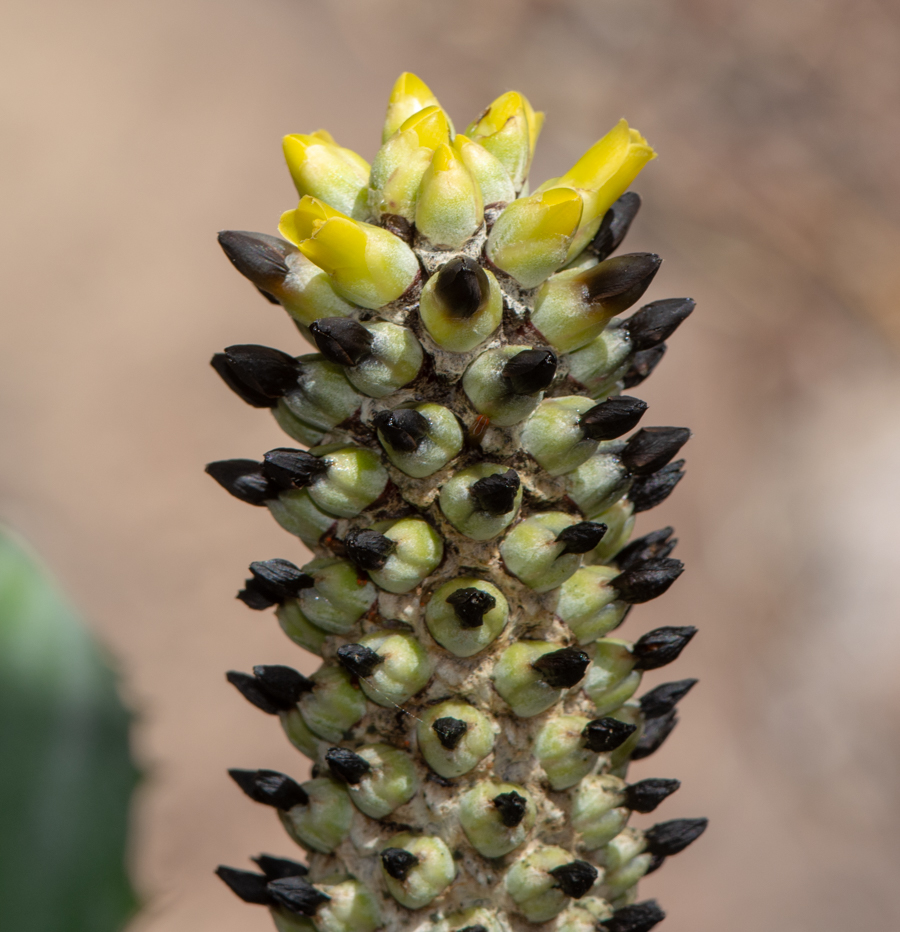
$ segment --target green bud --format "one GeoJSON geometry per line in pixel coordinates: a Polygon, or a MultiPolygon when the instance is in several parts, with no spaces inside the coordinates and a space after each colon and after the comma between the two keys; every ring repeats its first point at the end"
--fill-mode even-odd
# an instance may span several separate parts
{"type": "Polygon", "coordinates": [[[460,248],[475,232],[484,220],[484,207],[480,190],[458,151],[447,143],[442,143],[435,149],[430,165],[423,175],[416,202],[415,217],[416,228],[434,245],[454,249],[460,248]]]}
{"type": "Polygon", "coordinates": [[[497,638],[506,625],[509,612],[507,600],[499,589],[490,583],[473,577],[459,577],[444,584],[433,593],[426,607],[425,620],[431,634],[440,645],[458,657],[470,657],[482,651],[497,638]],[[476,590],[485,596],[466,591],[458,595],[461,590],[476,590]]]}
{"type": "Polygon", "coordinates": [[[566,478],[566,490],[569,497],[590,520],[612,506],[627,490],[631,482],[630,476],[617,453],[624,445],[623,441],[615,440],[601,444],[598,451],[572,471],[566,478]]]}
{"type": "MultiPolygon", "coordinates": [[[[505,649],[494,667],[493,679],[496,690],[518,717],[525,718],[539,714],[557,703],[568,687],[551,685],[552,677],[533,665],[544,656],[559,651],[558,645],[544,641],[531,641],[521,640],[505,649]]],[[[573,677],[583,672],[587,657],[573,673],[573,677]]]]}
{"type": "Polygon", "coordinates": [[[400,904],[410,909],[418,909],[428,905],[450,885],[456,876],[456,867],[451,854],[443,840],[435,836],[415,836],[406,832],[391,837],[385,849],[399,849],[412,855],[417,860],[412,867],[405,871],[405,877],[394,877],[387,871],[386,856],[382,855],[382,874],[389,892],[400,904]]]}
{"type": "Polygon", "coordinates": [[[323,647],[327,633],[311,622],[304,615],[300,609],[298,601],[294,600],[288,600],[276,609],[276,616],[282,629],[293,642],[317,655],[322,657],[323,647]]]}
{"type": "Polygon", "coordinates": [[[457,134],[453,141],[454,148],[459,152],[464,164],[478,184],[485,205],[505,204],[515,199],[515,190],[508,171],[500,161],[482,146],[461,134],[457,134]]]}
{"type": "Polygon", "coordinates": [[[619,708],[634,694],[641,682],[641,672],[634,669],[634,659],[629,642],[611,638],[604,638],[597,641],[593,661],[586,676],[583,687],[585,692],[596,706],[596,714],[601,717],[619,708]]]}
{"type": "Polygon", "coordinates": [[[353,808],[345,788],[335,780],[328,778],[315,778],[301,785],[309,797],[308,804],[295,806],[286,812],[279,810],[279,816],[287,832],[296,843],[307,849],[323,853],[330,853],[348,837],[353,814],[353,808]]]}
{"type": "Polygon", "coordinates": [[[321,884],[319,889],[331,899],[319,906],[312,921],[317,932],[373,932],[381,926],[382,922],[377,897],[363,884],[356,880],[348,880],[341,883],[331,885],[321,884]]]}
{"type": "Polygon", "coordinates": [[[367,697],[378,704],[389,708],[405,702],[421,690],[429,681],[432,671],[427,652],[416,638],[410,634],[394,632],[368,634],[360,640],[360,644],[376,652],[383,659],[375,668],[370,676],[360,679],[360,684],[367,697]]]}
{"type": "Polygon", "coordinates": [[[376,524],[374,529],[395,542],[395,547],[382,569],[369,571],[370,577],[377,586],[391,593],[405,593],[414,589],[437,568],[443,557],[443,541],[439,534],[425,521],[419,518],[404,518],[392,523],[386,522],[376,524]]]}
{"type": "Polygon", "coordinates": [[[482,856],[489,858],[502,857],[524,843],[534,825],[536,817],[536,808],[530,793],[519,785],[485,781],[477,784],[465,792],[460,799],[459,817],[461,825],[469,841],[482,856]]]}
{"type": "Polygon", "coordinates": [[[473,907],[446,916],[441,924],[437,927],[436,932],[454,932],[475,926],[481,926],[488,932],[505,932],[499,923],[496,910],[480,907],[473,907]]]}
{"type": "Polygon", "coordinates": [[[332,515],[328,515],[315,504],[311,497],[309,489],[290,489],[280,493],[276,499],[269,499],[265,503],[278,524],[290,533],[298,537],[309,547],[316,546],[320,538],[336,524],[336,518],[332,515]]]}
{"type": "Polygon", "coordinates": [[[418,375],[423,359],[422,347],[410,329],[380,320],[362,324],[373,336],[370,353],[356,365],[346,369],[347,379],[361,392],[371,397],[378,398],[391,394],[409,383],[418,375]]]}
{"type": "Polygon", "coordinates": [[[627,329],[619,319],[612,319],[600,334],[586,345],[568,355],[569,371],[571,377],[583,385],[592,398],[598,399],[612,393],[617,381],[623,377],[631,362],[633,346],[627,329]]]}
{"type": "Polygon", "coordinates": [[[646,844],[643,831],[628,826],[611,839],[595,856],[596,860],[605,867],[608,873],[604,880],[608,879],[608,874],[619,870],[630,862],[645,850],[646,844]]]}
{"type": "Polygon", "coordinates": [[[544,400],[524,425],[521,436],[522,446],[538,463],[541,467],[554,476],[564,475],[576,469],[592,457],[599,447],[598,441],[588,439],[579,425],[582,415],[594,406],[593,400],[584,396],[566,396],[544,400]]]}
{"type": "Polygon", "coordinates": [[[330,430],[353,415],[359,408],[362,399],[348,381],[343,367],[327,360],[319,353],[297,357],[301,367],[297,389],[280,399],[291,414],[304,423],[324,431],[330,430]]]}
{"type": "Polygon", "coordinates": [[[475,359],[465,372],[462,382],[463,390],[478,413],[489,418],[493,426],[504,427],[514,426],[530,415],[537,406],[544,393],[539,391],[533,394],[519,394],[514,391],[508,379],[503,377],[503,369],[509,361],[520,353],[532,349],[526,345],[510,345],[486,351],[475,359]]]}
{"type": "Polygon", "coordinates": [[[317,759],[319,748],[319,738],[309,729],[300,712],[299,707],[279,712],[279,716],[283,730],[291,743],[307,757],[313,760],[317,759]]]}
{"type": "Polygon", "coordinates": [[[599,924],[612,917],[613,909],[607,901],[598,897],[583,897],[559,914],[556,925],[556,932],[594,932],[600,928],[599,924]]]}
{"type": "Polygon", "coordinates": [[[584,849],[593,850],[608,844],[624,827],[630,816],[630,810],[624,806],[626,786],[624,780],[610,774],[585,777],[579,784],[572,797],[571,823],[573,828],[580,836],[579,844],[584,849]]]}
{"type": "Polygon", "coordinates": [[[382,819],[407,802],[415,795],[418,785],[414,763],[409,755],[386,744],[376,744],[362,747],[354,751],[369,764],[371,769],[358,782],[347,787],[351,800],[361,812],[374,819],[382,819]]]}
{"type": "Polygon", "coordinates": [[[312,677],[314,688],[300,697],[299,708],[304,721],[315,734],[327,740],[335,742],[341,740],[346,732],[362,718],[366,710],[365,696],[346,670],[340,666],[329,664],[321,667],[312,677]]]}
{"type": "Polygon", "coordinates": [[[569,901],[550,871],[572,862],[573,856],[564,849],[556,846],[546,846],[538,849],[527,857],[516,861],[507,872],[505,882],[506,890],[526,919],[535,923],[548,921],[560,913],[569,901]]]}
{"type": "Polygon", "coordinates": [[[538,732],[533,747],[533,752],[545,773],[552,789],[558,791],[574,786],[593,769],[597,762],[599,756],[587,748],[584,741],[583,732],[589,721],[586,717],[574,715],[563,715],[547,720],[538,732]]]}
{"type": "Polygon", "coordinates": [[[290,271],[278,288],[275,296],[294,320],[303,327],[307,327],[315,320],[324,317],[351,316],[359,309],[338,295],[328,274],[297,251],[286,258],[285,263],[290,271]]]}
{"type": "Polygon", "coordinates": [[[605,566],[583,566],[559,587],[555,610],[557,615],[574,633],[582,645],[592,643],[617,627],[623,619],[628,607],[625,603],[617,600],[617,591],[607,584],[620,573],[617,569],[605,566]]]}
{"type": "MultiPolygon", "coordinates": [[[[423,417],[427,425],[421,437],[415,438],[416,446],[412,451],[403,451],[396,448],[382,429],[377,430],[378,438],[391,462],[404,473],[414,478],[424,478],[438,471],[458,455],[462,449],[464,437],[459,421],[449,409],[433,403],[423,403],[413,409],[423,417]]],[[[375,425],[379,427],[377,415],[375,425]]]]}
{"type": "Polygon", "coordinates": [[[308,447],[312,447],[320,444],[325,435],[324,431],[310,426],[293,414],[286,404],[284,398],[279,398],[275,406],[272,410],[272,414],[279,427],[294,440],[308,447]]]}
{"type": "Polygon", "coordinates": [[[308,918],[294,914],[282,907],[269,907],[277,932],[316,932],[316,927],[312,920],[308,918]]]}
{"type": "Polygon", "coordinates": [[[417,727],[418,747],[429,767],[442,777],[449,779],[456,778],[470,771],[492,751],[494,740],[494,732],[490,719],[468,703],[458,700],[449,700],[426,709],[417,727]]]}
{"type": "Polygon", "coordinates": [[[494,276],[471,259],[457,256],[449,261],[430,277],[422,289],[419,310],[423,324],[434,342],[443,349],[459,353],[471,351],[486,340],[500,325],[503,308],[503,296],[494,276]]]}
{"type": "Polygon", "coordinates": [[[337,444],[313,449],[309,452],[321,457],[327,464],[327,469],[309,487],[310,498],[323,512],[344,518],[355,517],[372,504],[381,496],[388,482],[388,475],[377,454],[365,448],[343,446],[337,444]]]}
{"type": "Polygon", "coordinates": [[[602,888],[605,896],[614,901],[632,889],[648,871],[654,860],[653,856],[646,852],[633,858],[616,871],[607,871],[602,888]]]}
{"type": "Polygon", "coordinates": [[[547,512],[533,515],[518,523],[507,535],[499,547],[507,570],[536,592],[546,592],[559,586],[575,573],[582,559],[579,553],[564,553],[565,543],[557,541],[558,535],[565,529],[577,523],[576,518],[561,512],[547,512]]]}
{"type": "Polygon", "coordinates": [[[364,577],[351,562],[334,558],[322,558],[309,562],[301,570],[314,578],[314,586],[301,590],[298,601],[303,614],[308,621],[330,633],[347,634],[363,614],[367,612],[375,602],[377,591],[374,585],[364,577]]]}
{"type": "Polygon", "coordinates": [[[633,752],[639,741],[643,732],[643,718],[640,708],[637,704],[627,704],[621,706],[611,713],[610,717],[635,726],[635,731],[620,746],[610,753],[609,758],[610,773],[624,778],[633,752]]]}
{"type": "Polygon", "coordinates": [[[491,511],[484,510],[485,499],[479,495],[480,487],[475,484],[494,476],[507,476],[512,472],[508,467],[489,463],[482,463],[463,470],[458,473],[444,485],[440,492],[439,503],[444,516],[458,531],[473,540],[489,540],[501,533],[515,518],[521,504],[523,491],[517,475],[509,476],[509,485],[512,501],[512,507],[498,515],[491,505],[491,511]]]}
{"type": "Polygon", "coordinates": [[[634,507],[627,498],[623,498],[605,510],[591,517],[590,520],[594,520],[607,525],[607,531],[599,545],[584,556],[584,562],[591,564],[608,564],[628,542],[635,526],[634,507]]]}

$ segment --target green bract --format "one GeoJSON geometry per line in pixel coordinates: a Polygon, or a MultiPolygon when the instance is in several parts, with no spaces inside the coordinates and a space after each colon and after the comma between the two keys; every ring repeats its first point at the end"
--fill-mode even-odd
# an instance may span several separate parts
{"type": "Polygon", "coordinates": [[[377,653],[382,659],[370,676],[360,680],[361,687],[370,700],[380,705],[390,707],[405,702],[421,690],[431,677],[432,667],[427,653],[419,641],[410,634],[392,632],[369,634],[358,642],[377,653]]]}
{"type": "Polygon", "coordinates": [[[630,816],[630,811],[622,805],[625,798],[625,782],[619,778],[608,774],[585,777],[580,783],[572,798],[572,827],[580,834],[579,845],[588,850],[600,848],[605,845],[621,831],[630,816]]]}
{"type": "Polygon", "coordinates": [[[418,747],[429,767],[441,776],[447,778],[455,778],[471,771],[491,752],[494,742],[494,731],[489,718],[470,704],[457,700],[450,700],[431,707],[424,712],[417,726],[418,747]],[[447,747],[440,739],[434,723],[447,718],[454,719],[466,726],[464,732],[453,747],[447,747]]]}
{"type": "Polygon", "coordinates": [[[560,645],[539,641],[519,641],[506,649],[495,664],[493,678],[495,688],[517,716],[525,718],[539,714],[554,705],[566,690],[549,686],[532,664],[544,655],[558,650],[560,645]]]}
{"type": "Polygon", "coordinates": [[[518,354],[531,348],[524,345],[510,345],[484,352],[473,361],[465,372],[462,382],[463,390],[477,412],[489,418],[494,426],[508,427],[519,423],[532,413],[542,398],[543,392],[531,394],[518,394],[513,391],[509,381],[502,376],[505,365],[518,354]]]}
{"type": "Polygon", "coordinates": [[[370,609],[376,598],[376,587],[361,575],[357,568],[347,561],[331,558],[313,560],[303,567],[303,572],[310,574],[314,581],[313,586],[302,590],[298,598],[299,606],[307,620],[328,633],[345,634],[351,630],[360,617],[370,609]]]}
{"type": "Polygon", "coordinates": [[[425,619],[432,636],[442,646],[458,657],[470,657],[482,651],[496,639],[506,625],[509,612],[508,603],[502,592],[492,584],[473,577],[460,577],[444,584],[436,590],[429,600],[426,608],[425,619]],[[482,615],[480,626],[474,627],[464,627],[457,610],[446,600],[459,590],[473,588],[492,596],[496,604],[482,615]]]}
{"type": "Polygon", "coordinates": [[[406,518],[399,521],[376,525],[375,529],[394,542],[395,547],[381,570],[369,572],[371,579],[379,587],[393,593],[403,593],[415,588],[438,567],[443,556],[443,541],[434,528],[422,519],[406,518]]]}
{"type": "Polygon", "coordinates": [[[347,379],[363,394],[376,398],[383,398],[412,381],[420,370],[423,359],[423,352],[417,339],[408,328],[385,322],[372,322],[364,325],[373,337],[369,353],[356,365],[345,370],[347,379]]]}
{"type": "Polygon", "coordinates": [[[472,486],[481,479],[508,472],[508,467],[490,463],[484,463],[459,472],[443,486],[439,499],[442,512],[447,519],[459,532],[474,540],[489,540],[501,533],[515,518],[522,501],[522,490],[521,485],[516,493],[513,506],[509,511],[499,515],[490,514],[482,509],[471,493],[472,486]]]}
{"type": "Polygon", "coordinates": [[[578,784],[597,765],[598,755],[586,747],[582,734],[589,718],[570,714],[549,719],[537,733],[534,745],[534,753],[544,772],[552,789],[557,790],[567,789],[578,784]]]}
{"type": "Polygon", "coordinates": [[[594,406],[593,400],[582,396],[568,396],[544,400],[524,425],[521,436],[523,448],[551,475],[558,476],[571,472],[591,457],[598,448],[598,442],[587,438],[579,425],[580,417],[594,406]]]}
{"type": "Polygon", "coordinates": [[[409,801],[416,792],[418,785],[415,768],[410,756],[386,744],[377,744],[360,748],[355,752],[370,765],[371,770],[362,777],[358,783],[348,786],[350,798],[360,811],[372,818],[381,819],[409,801]]]}
{"type": "Polygon", "coordinates": [[[566,528],[578,523],[571,516],[561,512],[550,512],[533,515],[520,522],[507,534],[500,547],[500,552],[507,570],[521,580],[524,584],[538,592],[545,592],[558,587],[574,574],[581,562],[581,554],[564,554],[565,544],[557,541],[558,535],[566,528]]]}
{"type": "Polygon", "coordinates": [[[310,798],[308,804],[295,806],[287,811],[279,811],[279,816],[286,830],[298,844],[311,850],[326,853],[331,852],[348,836],[353,815],[353,807],[345,789],[341,784],[331,778],[316,778],[301,785],[310,798]]]}
{"type": "Polygon", "coordinates": [[[364,716],[366,708],[365,696],[348,672],[340,667],[325,664],[311,677],[315,687],[311,690],[300,697],[299,708],[304,721],[317,736],[330,741],[339,741],[349,729],[364,716]]]}
{"type": "Polygon", "coordinates": [[[483,857],[494,858],[500,857],[514,850],[525,842],[535,822],[536,812],[534,802],[527,790],[517,784],[490,782],[481,782],[465,792],[461,797],[459,815],[461,825],[469,841],[483,857]],[[506,825],[495,800],[505,794],[513,794],[523,801],[524,813],[517,825],[506,825]]]}
{"type": "Polygon", "coordinates": [[[561,912],[568,902],[568,898],[559,887],[555,877],[549,872],[570,862],[573,858],[564,848],[554,846],[540,848],[522,860],[517,860],[507,872],[505,880],[506,890],[520,911],[529,921],[537,923],[548,921],[561,912]]]}
{"type": "Polygon", "coordinates": [[[382,868],[384,882],[391,895],[400,903],[410,909],[417,909],[428,905],[452,882],[456,874],[456,868],[451,854],[444,841],[435,836],[415,836],[404,832],[390,838],[386,847],[403,849],[416,857],[419,862],[410,869],[404,880],[393,878],[382,868]]]}
{"type": "Polygon", "coordinates": [[[329,514],[345,518],[354,517],[371,505],[380,497],[388,482],[387,472],[374,452],[363,448],[331,446],[312,450],[316,455],[320,455],[327,464],[327,470],[309,486],[310,497],[321,510],[329,514]]]}
{"type": "Polygon", "coordinates": [[[427,431],[419,443],[415,451],[407,453],[395,450],[379,431],[378,436],[387,456],[396,467],[411,477],[418,478],[427,477],[443,467],[459,454],[463,444],[463,434],[458,419],[449,409],[437,404],[426,403],[416,406],[414,410],[423,416],[428,424],[427,431]]]}
{"type": "Polygon", "coordinates": [[[579,569],[559,587],[556,608],[557,616],[574,632],[579,644],[590,644],[620,625],[628,606],[618,599],[618,593],[607,583],[618,575],[618,569],[606,566],[586,566],[579,569]]]}

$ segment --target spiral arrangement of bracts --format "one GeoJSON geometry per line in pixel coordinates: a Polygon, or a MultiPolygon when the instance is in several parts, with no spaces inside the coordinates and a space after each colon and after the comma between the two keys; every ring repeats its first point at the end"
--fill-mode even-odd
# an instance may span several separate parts
{"type": "Polygon", "coordinates": [[[696,681],[668,682],[635,699],[643,673],[674,661],[696,632],[692,627],[659,627],[633,643],[610,636],[634,605],[660,596],[682,572],[670,527],[629,542],[636,514],[663,502],[683,475],[684,427],[638,427],[648,405],[625,392],[640,384],[661,360],[669,337],[694,308],[691,299],[656,300],[621,318],[642,296],[661,265],[655,254],[615,254],[641,204],[626,188],[654,152],[623,119],[568,172],[527,194],[527,174],[542,119],[519,93],[504,94],[459,135],[427,86],[405,73],[391,94],[382,146],[371,166],[323,132],[285,137],[285,154],[301,201],[281,217],[280,236],[226,231],[219,239],[229,259],[270,301],[282,305],[319,352],[297,356],[259,345],[233,345],[213,358],[214,369],[246,403],[271,410],[282,430],[309,450],[288,446],[206,467],[211,476],[241,501],[267,508],[279,524],[313,550],[316,558],[302,567],[282,558],[254,562],[240,598],[253,610],[273,608],[287,637],[323,659],[309,679],[288,666],[258,666],[227,678],[257,708],[279,719],[291,743],[313,762],[313,779],[303,783],[271,770],[232,770],[231,777],[252,800],[275,808],[289,836],[308,853],[308,865],[264,854],[255,859],[259,872],[220,867],[218,874],[244,901],[268,906],[280,932],[373,932],[377,929],[447,932],[523,932],[538,923],[558,932],[647,932],[665,916],[654,901],[636,902],[636,882],[701,835],[706,819],[673,819],[641,831],[628,825],[631,812],[650,813],[680,786],[674,778],[626,782],[629,762],[653,754],[677,723],[676,706],[696,681]]]}

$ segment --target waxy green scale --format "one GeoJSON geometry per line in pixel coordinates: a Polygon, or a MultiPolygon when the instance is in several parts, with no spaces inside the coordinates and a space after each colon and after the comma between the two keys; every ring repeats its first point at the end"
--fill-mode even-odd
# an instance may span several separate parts
{"type": "Polygon", "coordinates": [[[210,464],[208,472],[239,500],[263,507],[314,552],[314,559],[256,561],[239,598],[257,612],[272,608],[289,639],[323,659],[309,678],[284,665],[227,674],[238,691],[263,712],[278,718],[290,742],[313,763],[313,778],[303,783],[269,770],[231,772],[249,798],[276,809],[289,837],[307,853],[308,866],[267,855],[256,859],[262,873],[220,867],[219,875],[244,901],[268,906],[280,932],[524,932],[538,923],[559,932],[646,932],[664,917],[655,902],[636,903],[638,880],[703,832],[703,819],[674,819],[645,830],[628,825],[632,812],[649,813],[679,787],[677,779],[628,780],[629,762],[650,755],[673,730],[677,705],[695,681],[675,681],[636,698],[644,672],[673,662],[694,635],[694,628],[663,627],[628,640],[614,636],[632,606],[660,596],[682,572],[670,527],[630,542],[636,514],[664,501],[682,475],[685,428],[648,426],[645,403],[627,392],[650,374],[676,328],[694,309],[690,299],[655,300],[626,317],[657,275],[661,260],[653,254],[616,254],[641,203],[626,187],[654,152],[623,120],[566,173],[527,194],[526,177],[543,119],[519,93],[504,94],[460,135],[430,90],[414,75],[404,74],[392,90],[382,148],[372,168],[325,132],[286,137],[284,150],[301,202],[281,217],[281,235],[227,232],[219,239],[233,265],[272,301],[283,305],[318,352],[293,354],[243,343],[215,355],[212,366],[245,403],[267,409],[294,442],[260,455],[210,464]]]}

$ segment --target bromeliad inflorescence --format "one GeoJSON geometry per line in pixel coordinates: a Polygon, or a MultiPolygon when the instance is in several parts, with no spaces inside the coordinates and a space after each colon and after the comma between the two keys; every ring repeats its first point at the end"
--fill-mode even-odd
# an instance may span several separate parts
{"type": "Polygon", "coordinates": [[[695,634],[693,627],[662,627],[630,641],[610,637],[632,607],[663,594],[681,572],[670,527],[629,542],[636,515],[664,501],[682,477],[686,428],[644,426],[647,404],[630,394],[661,360],[668,338],[694,309],[691,299],[656,300],[622,319],[657,275],[661,259],[648,253],[616,254],[641,203],[627,187],[655,153],[623,119],[567,172],[528,193],[527,175],[543,119],[519,93],[502,94],[461,135],[422,80],[404,73],[391,93],[382,144],[371,166],[324,131],[285,137],[284,152],[301,201],[280,218],[279,236],[227,231],[218,238],[229,259],[269,300],[282,305],[317,351],[296,356],[265,346],[235,344],[213,358],[214,369],[245,403],[270,410],[293,445],[209,465],[207,471],[237,499],[260,506],[316,553],[302,568],[283,558],[255,561],[239,597],[252,610],[272,608],[288,638],[323,659],[311,678],[277,664],[228,673],[229,681],[262,712],[278,717],[290,741],[313,762],[313,778],[302,784],[273,770],[233,770],[234,781],[252,800],[275,809],[289,836],[307,852],[309,865],[261,854],[256,872],[220,867],[218,874],[241,899],[269,907],[280,932],[425,932],[501,932],[549,923],[556,932],[648,932],[664,915],[654,901],[636,902],[636,883],[704,831],[704,819],[674,819],[643,830],[628,825],[632,812],[650,813],[680,786],[676,779],[626,780],[630,761],[652,755],[676,725],[676,706],[696,681],[667,682],[635,699],[643,673],[673,662],[695,634]]]}

